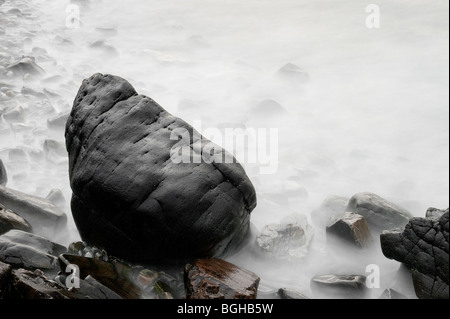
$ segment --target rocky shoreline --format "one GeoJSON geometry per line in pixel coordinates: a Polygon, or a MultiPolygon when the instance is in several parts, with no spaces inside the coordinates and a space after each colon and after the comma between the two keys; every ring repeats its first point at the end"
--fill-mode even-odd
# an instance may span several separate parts
{"type": "MultiPolygon", "coordinates": [[[[337,265],[328,273],[314,273],[303,292],[276,282],[266,283],[259,273],[234,256],[246,256],[267,267],[295,266],[305,263],[316,253],[333,264],[333,256],[343,255],[348,264],[371,259],[372,254],[380,253],[398,263],[399,269],[394,277],[406,277],[413,285],[413,295],[398,291],[393,282],[384,283],[385,290],[374,296],[380,299],[449,299],[449,237],[448,210],[430,208],[423,217],[416,217],[400,206],[372,193],[358,193],[350,198],[335,196],[327,197],[320,207],[311,212],[311,224],[305,215],[297,213],[259,229],[252,228],[249,215],[256,206],[256,192],[242,167],[225,165],[190,167],[178,170],[168,163],[168,154],[173,144],[160,142],[171,132],[175,123],[189,131],[194,129],[183,121],[170,115],[149,97],[140,96],[126,80],[114,76],[97,74],[84,81],[79,74],[65,78],[69,74],[48,51],[32,43],[40,31],[33,9],[27,1],[17,1],[17,8],[9,1],[0,1],[0,137],[7,140],[19,136],[22,144],[0,149],[0,299],[337,299],[370,299],[370,275],[337,265]],[[47,175],[57,174],[53,168],[69,169],[73,194],[71,210],[83,241],[61,244],[62,239],[68,232],[68,200],[60,189],[55,188],[45,197],[36,196],[32,187],[18,190],[9,188],[10,182],[26,184],[27,173],[9,174],[7,168],[25,165],[31,170],[43,168],[47,175]],[[315,239],[319,233],[325,234],[326,244],[317,250],[315,239]],[[73,108],[63,96],[73,96],[78,91],[73,108]],[[130,154],[142,162],[129,160],[130,154]],[[149,139],[154,144],[140,145],[149,139]]],[[[90,49],[117,55],[114,48],[100,41],[92,44],[90,49]]],[[[71,47],[70,39],[52,35],[54,44],[71,47]]],[[[300,73],[294,65],[286,65],[283,72],[300,73]]],[[[99,30],[114,35],[114,29],[99,30]]],[[[301,83],[310,78],[302,73],[301,83]]]]}

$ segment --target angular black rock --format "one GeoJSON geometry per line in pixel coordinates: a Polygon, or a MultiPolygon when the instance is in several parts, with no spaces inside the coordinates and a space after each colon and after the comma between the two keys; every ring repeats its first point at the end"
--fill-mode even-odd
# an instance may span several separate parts
{"type": "Polygon", "coordinates": [[[390,259],[394,259],[405,264],[411,270],[416,294],[421,299],[449,299],[449,214],[448,210],[439,219],[433,218],[414,218],[402,229],[383,232],[380,236],[382,251],[385,256],[390,259]]]}
{"type": "MultiPolygon", "coordinates": [[[[116,76],[96,74],[83,82],[76,98],[66,126],[66,144],[69,155],[69,172],[73,195],[71,204],[73,216],[81,237],[90,244],[104,248],[112,255],[132,261],[171,262],[188,260],[193,257],[216,256],[239,244],[246,235],[249,228],[250,213],[256,206],[255,189],[239,163],[220,163],[216,160],[212,163],[175,163],[171,155],[172,148],[180,144],[181,133],[189,133],[190,137],[187,144],[196,156],[200,155],[199,144],[203,147],[211,142],[203,139],[198,144],[195,138],[194,129],[184,121],[171,115],[150,98],[138,94],[126,80],[116,76]]],[[[229,159],[231,155],[216,146],[215,152],[229,159]]]]}
{"type": "Polygon", "coordinates": [[[332,242],[336,241],[342,241],[357,247],[362,248],[367,248],[373,241],[372,236],[365,219],[363,216],[353,213],[347,213],[340,215],[330,219],[329,224],[326,229],[327,238],[328,244],[332,244],[332,242]]]}

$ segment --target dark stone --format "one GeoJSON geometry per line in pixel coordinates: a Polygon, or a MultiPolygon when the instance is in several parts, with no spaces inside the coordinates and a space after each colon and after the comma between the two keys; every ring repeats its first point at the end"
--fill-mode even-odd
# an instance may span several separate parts
{"type": "Polygon", "coordinates": [[[82,239],[90,244],[106,249],[109,254],[134,262],[171,263],[204,256],[218,256],[230,251],[241,243],[249,229],[250,213],[256,206],[255,189],[239,163],[221,163],[218,158],[235,159],[228,153],[216,145],[212,163],[179,163],[173,162],[173,148],[182,145],[190,151],[189,159],[201,159],[200,150],[209,143],[185,122],[171,115],[150,98],[138,94],[126,80],[112,75],[96,74],[83,82],[74,103],[66,128],[66,143],[69,154],[69,173],[73,194],[71,206],[74,219],[82,239]],[[189,141],[178,140],[182,135],[189,133],[189,141]]]}
{"type": "Polygon", "coordinates": [[[322,203],[319,207],[311,212],[311,219],[314,224],[321,229],[325,229],[331,217],[345,213],[350,198],[339,196],[328,196],[322,203]]]}
{"type": "Polygon", "coordinates": [[[10,264],[15,268],[24,268],[33,270],[38,268],[44,270],[53,270],[57,265],[57,256],[66,251],[66,248],[58,244],[52,242],[46,238],[33,234],[17,230],[12,230],[0,237],[0,261],[10,264]]]}
{"type": "Polygon", "coordinates": [[[21,230],[27,232],[31,232],[32,229],[28,222],[23,218],[12,211],[8,209],[6,209],[1,203],[0,205],[0,235],[4,234],[13,229],[21,230]]]}
{"type": "Polygon", "coordinates": [[[62,288],[55,282],[48,279],[42,271],[38,269],[34,271],[31,271],[23,269],[13,270],[12,281],[10,291],[8,294],[8,299],[25,299],[29,300],[38,299],[70,299],[74,297],[70,292],[62,288]]]}
{"type": "Polygon", "coordinates": [[[1,159],[0,160],[0,186],[6,186],[8,179],[6,169],[1,159]]]}
{"type": "Polygon", "coordinates": [[[372,236],[365,219],[363,216],[353,213],[348,212],[344,214],[331,219],[326,229],[327,241],[329,245],[336,241],[344,242],[360,248],[365,248],[369,247],[373,240],[372,236]]]}
{"type": "Polygon", "coordinates": [[[281,299],[309,299],[309,298],[299,292],[296,291],[291,289],[285,288],[280,288],[278,291],[278,293],[281,299]]]}
{"type": "Polygon", "coordinates": [[[51,237],[64,228],[67,222],[67,217],[65,213],[48,200],[30,195],[1,186],[0,187],[0,202],[6,207],[26,219],[32,227],[34,233],[45,236],[51,237]]]}
{"type": "Polygon", "coordinates": [[[88,276],[84,279],[80,279],[80,287],[77,289],[72,289],[72,291],[75,295],[75,299],[94,299],[98,300],[105,299],[124,299],[113,291],[101,283],[91,276],[88,276]]]}
{"type": "Polygon", "coordinates": [[[11,278],[12,274],[12,269],[11,265],[7,264],[4,263],[0,261],[0,299],[5,299],[11,278]]]}
{"type": "Polygon", "coordinates": [[[141,291],[135,283],[133,279],[133,272],[132,267],[118,261],[106,262],[98,259],[68,254],[63,254],[58,257],[61,271],[65,272],[68,265],[76,265],[79,267],[80,275],[80,279],[84,279],[88,276],[91,276],[123,298],[128,299],[137,299],[141,298],[141,291]]]}
{"type": "Polygon", "coordinates": [[[383,232],[380,237],[382,251],[385,256],[390,259],[394,259],[405,264],[410,269],[412,273],[415,291],[418,298],[425,299],[449,299],[449,214],[448,210],[439,219],[433,218],[412,218],[408,224],[402,229],[387,231],[383,232]]]}
{"type": "Polygon", "coordinates": [[[235,265],[220,259],[213,258],[207,259],[199,259],[185,266],[185,279],[186,295],[187,299],[256,299],[257,295],[257,291],[260,279],[257,275],[247,270],[240,268],[235,265]]]}
{"type": "Polygon", "coordinates": [[[378,299],[408,299],[408,297],[393,289],[386,289],[380,296],[378,299]]]}
{"type": "Polygon", "coordinates": [[[410,212],[392,203],[373,193],[360,193],[353,196],[349,202],[346,211],[355,213],[363,216],[366,220],[371,231],[376,233],[380,233],[384,230],[389,230],[404,226],[408,223],[409,219],[413,217],[410,212]]]}
{"type": "Polygon", "coordinates": [[[367,292],[366,283],[366,277],[359,275],[319,275],[321,276],[316,276],[311,279],[311,289],[315,298],[334,299],[359,299],[364,298],[367,292]]]}

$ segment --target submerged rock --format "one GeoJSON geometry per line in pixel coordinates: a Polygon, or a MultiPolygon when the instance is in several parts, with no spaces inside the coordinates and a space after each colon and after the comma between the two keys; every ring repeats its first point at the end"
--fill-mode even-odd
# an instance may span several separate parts
{"type": "Polygon", "coordinates": [[[404,295],[397,291],[393,289],[385,289],[378,299],[408,299],[407,296],[404,295]]]}
{"type": "Polygon", "coordinates": [[[11,71],[15,76],[23,76],[27,74],[36,75],[43,75],[45,72],[41,67],[36,64],[35,59],[34,57],[24,56],[17,61],[9,65],[6,69],[7,71],[11,71]]]}
{"type": "Polygon", "coordinates": [[[6,169],[1,159],[0,160],[0,186],[6,186],[8,179],[6,169]]]}
{"type": "Polygon", "coordinates": [[[298,260],[306,256],[308,252],[308,247],[313,235],[312,228],[307,224],[306,217],[304,220],[300,220],[302,215],[298,215],[297,219],[295,215],[285,220],[285,223],[279,224],[272,224],[265,226],[255,240],[256,250],[264,256],[274,259],[290,261],[298,260]]]}
{"type": "Polygon", "coordinates": [[[334,299],[359,299],[364,298],[367,292],[366,283],[366,277],[359,275],[321,275],[315,276],[311,279],[311,288],[315,298],[334,299]]]}
{"type": "Polygon", "coordinates": [[[380,233],[384,230],[389,230],[404,226],[408,223],[409,219],[413,217],[411,213],[393,203],[392,203],[377,195],[372,193],[360,193],[353,196],[349,202],[346,211],[355,213],[363,216],[366,220],[371,231],[378,233],[380,233]]]}
{"type": "Polygon", "coordinates": [[[326,229],[327,239],[328,245],[332,244],[336,240],[347,243],[360,248],[367,248],[373,242],[373,238],[369,229],[366,221],[364,217],[360,215],[353,213],[348,212],[344,214],[331,219],[326,229]]]}
{"type": "Polygon", "coordinates": [[[325,229],[331,217],[345,213],[349,200],[349,198],[341,196],[328,196],[322,203],[319,207],[311,212],[311,219],[314,224],[320,228],[325,229]]]}
{"type": "Polygon", "coordinates": [[[199,259],[185,266],[185,283],[187,299],[256,299],[257,295],[257,291],[260,279],[256,274],[220,259],[213,258],[207,259],[199,259]]]}
{"type": "Polygon", "coordinates": [[[1,203],[0,205],[0,235],[4,234],[13,229],[21,230],[27,232],[31,232],[32,229],[29,223],[23,218],[12,211],[8,209],[6,209],[1,203]]]}
{"type": "Polygon", "coordinates": [[[302,69],[298,66],[292,63],[288,63],[278,70],[277,75],[280,78],[291,83],[305,83],[309,81],[310,77],[309,73],[302,69]]]}
{"type": "Polygon", "coordinates": [[[43,237],[19,230],[11,230],[0,237],[0,260],[11,265],[15,268],[51,270],[57,266],[57,256],[65,252],[66,248],[43,237]]]}
{"type": "Polygon", "coordinates": [[[122,78],[110,75],[96,74],[84,81],[79,91],[66,127],[66,143],[69,154],[69,171],[72,190],[72,213],[82,239],[89,243],[106,249],[111,255],[138,262],[169,263],[205,256],[219,256],[239,245],[248,233],[251,211],[256,207],[256,193],[242,166],[228,153],[214,144],[214,156],[205,155],[204,147],[213,145],[197,133],[190,125],[171,115],[150,98],[138,94],[130,84],[122,78]],[[175,150],[188,151],[188,156],[181,161],[175,150]],[[219,160],[224,158],[234,163],[224,163],[219,160]],[[211,163],[206,162],[202,156],[201,150],[211,163]]]}
{"type": "Polygon", "coordinates": [[[448,210],[439,219],[433,218],[412,218],[404,228],[383,232],[380,237],[382,251],[385,256],[390,259],[394,259],[405,264],[411,270],[415,291],[418,298],[425,299],[449,299],[449,214],[448,210]]]}
{"type": "Polygon", "coordinates": [[[45,236],[52,237],[66,226],[67,220],[66,214],[52,203],[46,199],[33,196],[1,186],[0,187],[0,202],[7,207],[27,220],[33,228],[34,233],[45,236]]]}

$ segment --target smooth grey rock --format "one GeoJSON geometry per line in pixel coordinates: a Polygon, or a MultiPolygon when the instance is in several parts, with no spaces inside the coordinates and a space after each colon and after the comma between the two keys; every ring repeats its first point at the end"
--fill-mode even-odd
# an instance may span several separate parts
{"type": "Polygon", "coordinates": [[[28,222],[23,218],[12,211],[8,209],[6,209],[1,203],[0,206],[0,235],[4,234],[13,229],[16,229],[21,230],[27,232],[31,232],[32,229],[28,222]]]}
{"type": "Polygon", "coordinates": [[[0,187],[0,203],[7,207],[27,220],[33,228],[34,233],[45,236],[50,237],[54,236],[58,232],[62,230],[66,225],[67,221],[67,217],[65,213],[48,200],[30,195],[1,186],[0,187]]]}
{"type": "Polygon", "coordinates": [[[53,203],[55,205],[59,208],[63,210],[64,209],[66,205],[66,201],[64,196],[61,190],[54,188],[56,189],[52,189],[46,197],[46,199],[53,203]]]}
{"type": "Polygon", "coordinates": [[[349,202],[346,211],[355,213],[363,216],[366,220],[371,231],[375,233],[380,233],[384,230],[389,230],[404,226],[408,223],[409,219],[413,217],[410,212],[398,206],[375,194],[365,192],[367,193],[359,193],[354,195],[349,202]]]}
{"type": "Polygon", "coordinates": [[[171,115],[150,98],[138,94],[126,80],[116,76],[96,74],[84,81],[75,99],[72,111],[66,126],[66,144],[69,155],[69,173],[73,193],[71,206],[75,222],[82,238],[90,244],[104,248],[111,254],[131,261],[165,263],[189,260],[194,257],[218,256],[230,251],[241,243],[249,230],[250,212],[256,207],[256,193],[242,166],[237,163],[221,163],[219,159],[234,160],[232,156],[214,144],[214,156],[206,157],[213,162],[209,164],[203,160],[199,164],[192,161],[201,159],[200,150],[207,145],[212,145],[185,122],[171,115]],[[189,163],[176,163],[173,148],[186,147],[190,153],[188,157],[189,163]],[[190,135],[191,139],[182,139],[183,134],[190,135]]]}
{"type": "Polygon", "coordinates": [[[448,210],[438,219],[434,218],[412,218],[408,224],[403,228],[383,232],[380,237],[382,251],[385,256],[390,259],[394,259],[405,264],[412,272],[415,291],[418,298],[425,299],[449,299],[449,214],[448,210]]]}
{"type": "Polygon", "coordinates": [[[43,237],[19,230],[11,230],[0,237],[0,261],[10,264],[15,268],[51,270],[57,266],[57,256],[65,252],[66,248],[43,237]]]}
{"type": "Polygon", "coordinates": [[[6,186],[8,179],[6,169],[1,159],[0,160],[0,186],[6,186]]]}
{"type": "Polygon", "coordinates": [[[365,297],[367,293],[366,281],[366,277],[361,275],[321,275],[315,276],[311,279],[311,289],[315,298],[334,299],[360,299],[365,297]]]}
{"type": "Polygon", "coordinates": [[[27,74],[36,75],[41,75],[45,74],[45,72],[41,67],[36,64],[35,59],[34,57],[24,56],[17,61],[9,65],[6,69],[7,71],[11,71],[16,76],[22,76],[27,74]]]}
{"type": "Polygon", "coordinates": [[[288,63],[278,70],[277,75],[280,78],[294,84],[300,84],[305,83],[309,81],[310,77],[309,73],[302,69],[298,66],[292,63],[288,63]]]}
{"type": "Polygon", "coordinates": [[[320,228],[325,229],[331,217],[345,213],[349,202],[349,198],[341,196],[329,196],[323,201],[319,207],[311,212],[311,219],[314,225],[320,228]]]}
{"type": "Polygon", "coordinates": [[[328,245],[332,244],[335,240],[347,243],[360,248],[366,248],[370,246],[373,242],[373,238],[369,229],[366,221],[364,217],[360,215],[354,213],[346,212],[344,214],[331,219],[326,229],[327,239],[328,245]]]}

